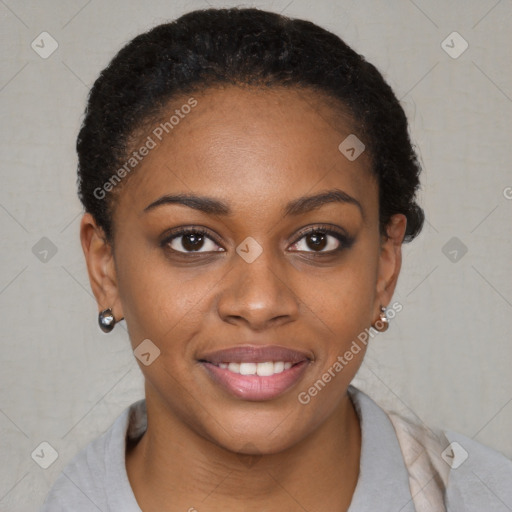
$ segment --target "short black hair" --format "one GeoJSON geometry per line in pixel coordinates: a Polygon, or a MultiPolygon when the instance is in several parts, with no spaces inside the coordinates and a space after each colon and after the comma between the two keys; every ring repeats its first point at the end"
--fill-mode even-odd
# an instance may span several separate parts
{"type": "Polygon", "coordinates": [[[408,218],[404,241],[409,242],[421,231],[425,215],[415,200],[421,168],[409,136],[406,115],[394,93],[379,71],[334,34],[311,22],[253,8],[213,8],[192,11],[171,22],[159,25],[137,36],[123,47],[100,74],[89,93],[84,119],[77,139],[78,165],[78,195],[86,211],[92,214],[109,242],[113,242],[112,216],[116,198],[112,190],[106,195],[103,186],[129,157],[130,141],[135,132],[158,114],[172,98],[219,84],[254,85],[261,87],[292,87],[313,89],[340,103],[352,118],[371,157],[372,170],[379,184],[379,219],[381,234],[386,235],[386,226],[393,214],[402,213],[408,218]]]}

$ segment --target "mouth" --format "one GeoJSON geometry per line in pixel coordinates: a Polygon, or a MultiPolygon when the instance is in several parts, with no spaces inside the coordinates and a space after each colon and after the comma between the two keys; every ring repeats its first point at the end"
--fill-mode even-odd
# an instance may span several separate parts
{"type": "Polygon", "coordinates": [[[255,362],[245,362],[237,363],[239,362],[219,363],[217,366],[222,369],[226,369],[233,373],[244,375],[257,375],[263,377],[281,373],[285,370],[290,369],[293,365],[293,363],[288,361],[268,361],[259,363],[255,362]]]}
{"type": "Polygon", "coordinates": [[[240,399],[254,401],[270,400],[283,394],[297,383],[312,360],[312,356],[302,352],[279,346],[257,346],[245,345],[206,354],[198,359],[199,363],[205,368],[207,374],[215,385],[219,386],[230,395],[240,399]]]}

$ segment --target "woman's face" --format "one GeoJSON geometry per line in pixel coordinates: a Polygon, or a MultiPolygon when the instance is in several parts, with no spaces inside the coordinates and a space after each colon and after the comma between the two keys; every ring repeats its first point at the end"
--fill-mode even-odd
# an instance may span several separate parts
{"type": "MultiPolygon", "coordinates": [[[[251,446],[261,453],[272,453],[296,444],[327,420],[346,397],[346,390],[362,361],[365,345],[340,367],[335,364],[379,315],[379,306],[390,302],[400,267],[400,249],[406,218],[398,214],[390,225],[391,238],[383,243],[379,234],[378,187],[365,152],[352,161],[337,148],[352,133],[350,124],[333,123],[333,104],[311,92],[288,89],[259,89],[228,87],[192,95],[198,105],[181,111],[180,121],[165,133],[158,122],[141,138],[141,147],[149,135],[155,143],[122,188],[114,215],[114,258],[100,245],[99,236],[87,256],[92,285],[101,307],[112,307],[116,318],[125,318],[134,351],[146,339],[140,365],[146,380],[146,398],[161,415],[230,450],[245,451],[251,446]],[[312,394],[307,391],[323,376],[325,385],[312,394]],[[169,198],[176,195],[190,196],[186,205],[169,198]],[[175,235],[182,228],[188,228],[193,234],[175,235]],[[308,198],[329,193],[323,200],[308,198]]],[[[165,121],[190,98],[172,101],[165,121]]],[[[83,241],[88,218],[82,221],[83,241]]]]}

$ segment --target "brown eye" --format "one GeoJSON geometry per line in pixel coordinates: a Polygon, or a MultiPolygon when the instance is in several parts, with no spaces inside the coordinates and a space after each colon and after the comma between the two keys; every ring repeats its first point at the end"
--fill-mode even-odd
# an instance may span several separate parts
{"type": "Polygon", "coordinates": [[[315,228],[302,234],[301,238],[291,246],[297,251],[323,254],[324,253],[335,253],[347,248],[353,243],[354,240],[341,233],[328,229],[315,228]]]}
{"type": "Polygon", "coordinates": [[[195,228],[197,229],[186,229],[176,232],[165,239],[162,243],[163,246],[167,246],[173,251],[185,254],[190,253],[215,252],[219,251],[218,246],[215,242],[204,230],[195,228]]]}

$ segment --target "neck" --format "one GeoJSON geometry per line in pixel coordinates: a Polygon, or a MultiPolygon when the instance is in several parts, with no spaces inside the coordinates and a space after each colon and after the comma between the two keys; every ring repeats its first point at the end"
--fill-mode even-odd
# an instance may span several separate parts
{"type": "Polygon", "coordinates": [[[173,421],[156,413],[162,406],[146,392],[146,403],[148,414],[148,429],[137,444],[127,446],[126,461],[127,473],[139,505],[144,511],[163,510],[196,510],[220,511],[242,509],[248,512],[272,509],[285,511],[331,509],[344,511],[348,509],[358,479],[361,438],[359,421],[349,396],[345,395],[336,410],[324,423],[305,439],[287,450],[273,454],[243,456],[229,451],[200,436],[178,420],[173,421]]]}

